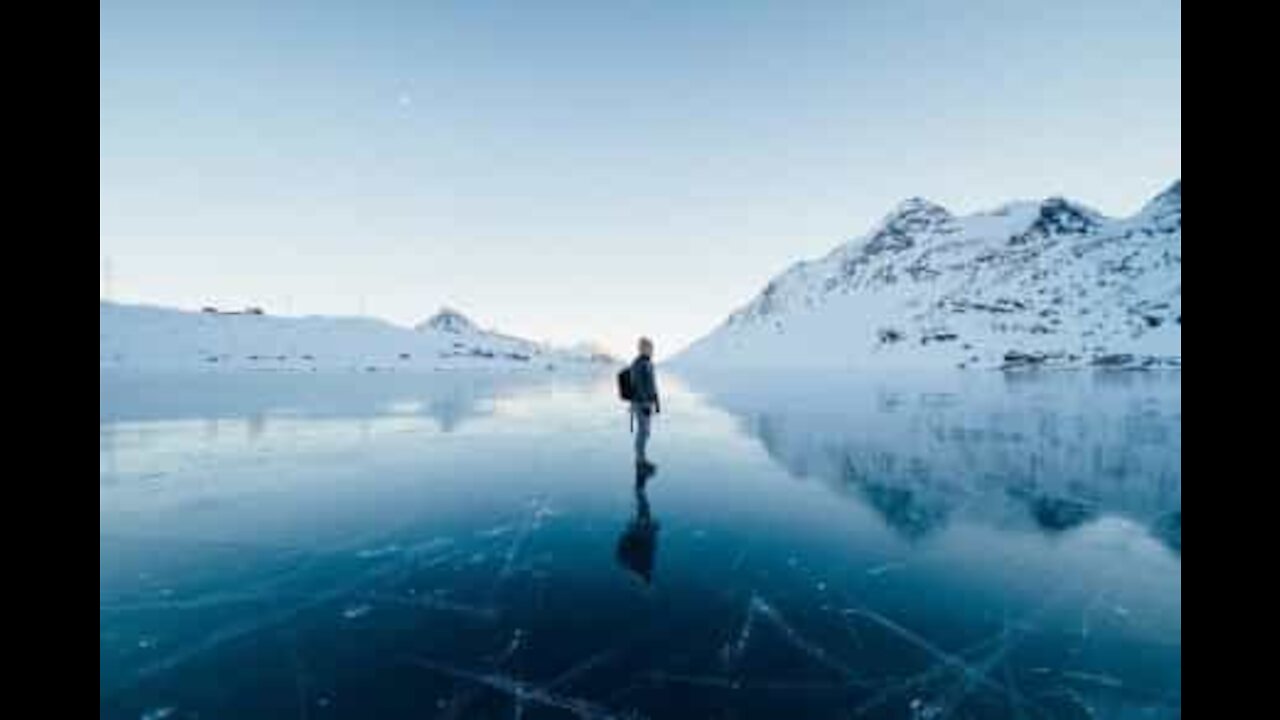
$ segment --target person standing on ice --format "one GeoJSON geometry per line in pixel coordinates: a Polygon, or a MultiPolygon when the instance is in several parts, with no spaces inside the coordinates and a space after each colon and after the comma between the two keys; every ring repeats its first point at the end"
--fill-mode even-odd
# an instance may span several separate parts
{"type": "Polygon", "coordinates": [[[649,338],[641,337],[638,343],[638,355],[630,366],[630,378],[632,387],[631,410],[636,424],[635,447],[635,458],[637,471],[645,474],[652,473],[657,467],[649,462],[646,455],[646,449],[650,434],[651,416],[660,413],[660,401],[652,362],[653,344],[649,338]]]}

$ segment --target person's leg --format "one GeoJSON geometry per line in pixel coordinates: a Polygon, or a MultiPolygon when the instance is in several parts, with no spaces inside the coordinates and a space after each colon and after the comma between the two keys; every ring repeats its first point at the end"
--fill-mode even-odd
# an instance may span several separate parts
{"type": "Polygon", "coordinates": [[[635,451],[637,463],[643,463],[647,461],[646,452],[646,448],[650,430],[650,415],[646,408],[638,408],[635,412],[637,426],[637,430],[635,438],[635,451]]]}

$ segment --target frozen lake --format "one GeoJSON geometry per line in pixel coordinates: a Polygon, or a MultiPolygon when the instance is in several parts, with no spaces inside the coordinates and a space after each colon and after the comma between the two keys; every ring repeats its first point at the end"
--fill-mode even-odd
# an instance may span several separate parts
{"type": "Polygon", "coordinates": [[[1161,718],[1181,715],[1181,379],[1178,373],[949,374],[887,378],[763,375],[679,378],[660,370],[664,401],[649,451],[659,470],[641,491],[636,488],[627,418],[609,375],[578,379],[545,375],[252,374],[183,376],[100,374],[100,708],[107,718],[962,718],[1161,718]]]}

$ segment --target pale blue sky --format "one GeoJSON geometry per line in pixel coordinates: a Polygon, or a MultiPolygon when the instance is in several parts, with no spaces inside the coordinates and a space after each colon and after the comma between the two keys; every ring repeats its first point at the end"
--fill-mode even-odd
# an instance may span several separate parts
{"type": "Polygon", "coordinates": [[[905,196],[922,195],[964,213],[1012,200],[1063,194],[1115,215],[1130,214],[1181,174],[1181,8],[1176,2],[914,2],[347,2],[103,2],[100,41],[100,242],[114,300],[183,306],[255,304],[285,314],[369,314],[411,325],[444,304],[456,305],[484,325],[554,342],[595,339],[626,353],[635,334],[648,333],[669,353],[708,330],[786,266],[865,232],[905,196]]]}

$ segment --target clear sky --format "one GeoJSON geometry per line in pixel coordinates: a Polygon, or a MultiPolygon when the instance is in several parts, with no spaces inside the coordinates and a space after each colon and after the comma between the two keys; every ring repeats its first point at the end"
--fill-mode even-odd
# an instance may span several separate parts
{"type": "Polygon", "coordinates": [[[920,194],[963,214],[1015,200],[1065,194],[1112,215],[1130,214],[1181,174],[1181,11],[1180,2],[915,0],[806,2],[468,1],[451,2],[102,1],[100,39],[100,248],[106,281],[99,291],[112,299],[187,307],[259,305],[276,314],[367,314],[410,325],[449,303],[485,326],[552,342],[595,340],[626,354],[636,334],[652,334],[662,356],[709,330],[786,266],[867,231],[901,199],[920,194]]]}

